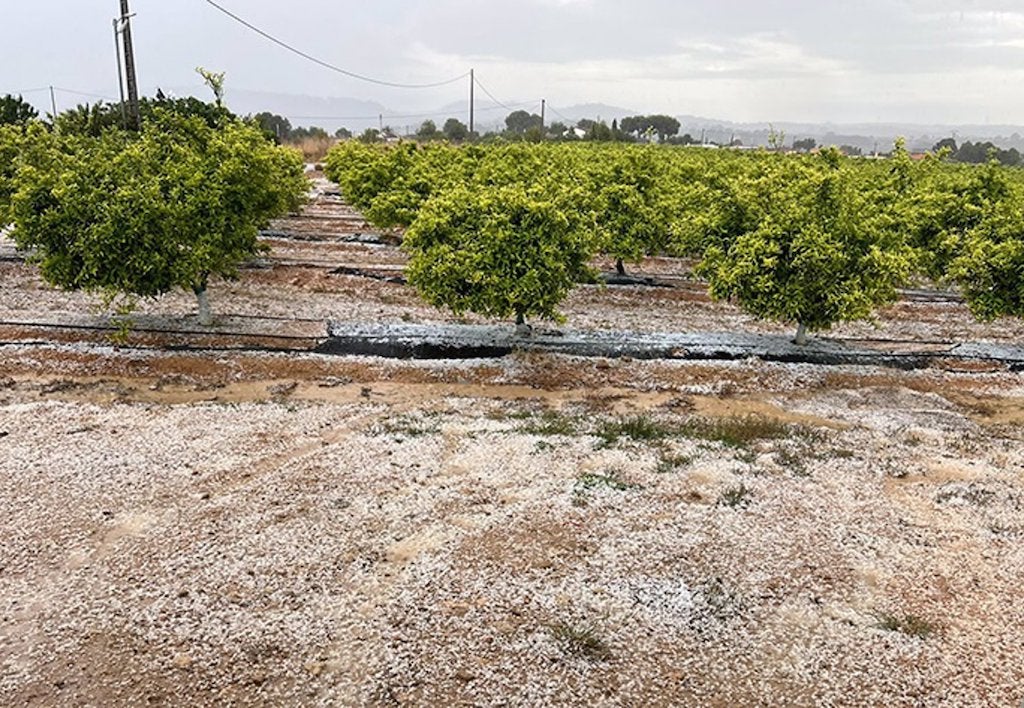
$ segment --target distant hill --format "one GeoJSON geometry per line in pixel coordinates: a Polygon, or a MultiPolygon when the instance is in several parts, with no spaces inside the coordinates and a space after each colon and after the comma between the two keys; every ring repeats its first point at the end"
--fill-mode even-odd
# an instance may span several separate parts
{"type": "MultiPolygon", "coordinates": [[[[379,115],[395,112],[380,103],[344,97],[320,97],[234,89],[229,86],[225,98],[226,103],[233,112],[242,115],[254,114],[265,111],[285,116],[295,127],[316,125],[333,132],[341,126],[361,130],[379,125],[379,115]]],[[[164,88],[165,92],[180,96],[193,95],[204,100],[209,100],[209,90],[202,86],[164,88]]]]}
{"type": "Polygon", "coordinates": [[[784,133],[786,144],[791,144],[794,139],[811,138],[824,145],[852,145],[868,152],[875,150],[888,151],[898,137],[904,137],[911,152],[928,150],[941,139],[954,136],[960,144],[966,141],[990,141],[1006,149],[1013,147],[1024,150],[1024,126],[1004,125],[958,125],[883,123],[864,123],[848,124],[783,122],[745,123],[688,115],[678,115],[684,133],[689,133],[698,140],[703,133],[706,142],[727,143],[733,138],[739,139],[746,145],[767,145],[771,129],[784,133]]]}
{"type": "MultiPolygon", "coordinates": [[[[990,141],[1005,149],[1013,147],[1024,152],[1024,125],[956,125],[889,123],[859,123],[741,122],[683,114],[676,116],[681,124],[681,134],[689,133],[694,139],[723,144],[737,138],[745,145],[767,145],[771,128],[785,134],[786,145],[796,139],[811,138],[824,145],[852,145],[868,152],[875,150],[888,151],[897,137],[905,137],[911,151],[925,151],[944,138],[954,136],[960,144],[966,141],[990,141]]],[[[425,110],[410,109],[345,97],[320,97],[228,88],[227,101],[232,110],[243,115],[265,111],[287,116],[294,126],[320,126],[331,132],[343,126],[357,132],[380,125],[381,120],[401,134],[412,133],[428,117],[439,126],[450,116],[468,123],[468,99],[425,110]]],[[[566,105],[550,104],[547,113],[548,124],[557,121],[575,123],[584,118],[603,120],[608,123],[628,116],[659,112],[597,103],[566,105]]],[[[539,105],[510,102],[508,109],[477,95],[476,126],[482,131],[502,129],[506,115],[513,110],[540,111],[539,105]]],[[[177,95],[193,95],[206,99],[210,93],[203,86],[169,89],[177,95]]]]}

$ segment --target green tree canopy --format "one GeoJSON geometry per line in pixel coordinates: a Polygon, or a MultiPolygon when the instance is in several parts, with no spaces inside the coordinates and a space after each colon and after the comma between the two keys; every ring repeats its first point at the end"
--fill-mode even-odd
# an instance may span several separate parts
{"type": "Polygon", "coordinates": [[[651,115],[649,116],[632,116],[623,118],[619,125],[619,129],[625,133],[637,137],[643,137],[647,135],[657,135],[660,142],[664,142],[678,134],[681,126],[678,120],[670,116],[662,115],[651,115]]]}
{"type": "Polygon", "coordinates": [[[330,136],[325,129],[317,126],[303,127],[300,126],[292,130],[289,137],[290,141],[295,142],[308,139],[321,140],[328,140],[330,136]]]}
{"type": "Polygon", "coordinates": [[[263,131],[267,135],[279,144],[288,140],[291,136],[292,127],[290,121],[286,118],[282,116],[268,112],[261,112],[252,117],[263,131]]]}
{"type": "Polygon", "coordinates": [[[910,276],[915,258],[894,218],[877,207],[879,192],[846,165],[837,150],[828,150],[814,163],[777,157],[764,162],[760,173],[740,181],[733,196],[741,202],[732,211],[732,228],[710,239],[696,273],[708,280],[713,298],[735,298],[744,309],[760,318],[798,323],[797,343],[804,343],[804,332],[824,330],[839,322],[868,318],[877,307],[896,301],[898,287],[910,276]]]}
{"type": "Polygon", "coordinates": [[[809,152],[813,150],[817,147],[817,141],[813,138],[809,137],[804,139],[794,140],[793,149],[800,152],[809,152]]]}
{"type": "Polygon", "coordinates": [[[540,129],[542,125],[542,120],[540,116],[523,110],[517,110],[507,116],[505,120],[506,126],[508,132],[516,135],[524,135],[532,128],[536,128],[540,129]]]}
{"type": "Polygon", "coordinates": [[[469,131],[467,126],[463,122],[453,117],[447,119],[443,126],[442,131],[446,139],[452,142],[461,142],[465,140],[469,137],[469,131]]]}
{"type": "Polygon", "coordinates": [[[10,203],[10,198],[14,188],[13,178],[16,167],[16,159],[19,154],[25,131],[21,128],[13,125],[6,125],[0,124],[0,230],[10,222],[8,210],[10,203]]]}
{"type": "MultiPolygon", "coordinates": [[[[72,109],[64,111],[54,118],[54,125],[60,133],[86,135],[96,137],[106,130],[113,128],[123,128],[125,124],[124,114],[120,103],[107,103],[100,101],[94,104],[81,104],[72,109]]],[[[193,97],[173,98],[158,89],[154,97],[144,97],[140,99],[140,116],[143,122],[150,119],[157,113],[169,113],[185,117],[198,117],[211,127],[219,125],[223,120],[236,118],[228,109],[215,103],[208,103],[193,97]]]]}
{"type": "Polygon", "coordinates": [[[0,97],[0,125],[8,125],[13,124],[24,125],[38,117],[38,112],[32,105],[25,101],[20,95],[16,97],[10,94],[0,97]]]}
{"type": "Polygon", "coordinates": [[[457,314],[468,312],[499,318],[515,317],[519,325],[531,316],[559,320],[558,306],[578,280],[590,274],[587,264],[593,249],[581,222],[582,214],[572,206],[569,194],[552,197],[550,190],[514,185],[480,189],[455,186],[423,204],[402,245],[411,256],[407,271],[410,283],[433,305],[448,308],[457,314]]]}
{"type": "Polygon", "coordinates": [[[644,256],[664,250],[668,239],[669,219],[667,185],[662,166],[654,152],[654,146],[625,150],[610,150],[606,158],[599,161],[600,167],[594,169],[592,191],[595,196],[593,206],[600,236],[601,251],[616,258],[616,269],[620,275],[625,273],[624,261],[639,262],[644,256]]]}
{"type": "Polygon", "coordinates": [[[255,125],[232,118],[213,128],[198,116],[187,117],[156,109],[137,134],[110,129],[98,137],[49,133],[41,126],[32,126],[17,159],[11,205],[14,238],[19,248],[33,249],[44,279],[57,287],[100,292],[108,296],[156,297],[178,287],[192,290],[199,297],[201,321],[210,323],[206,289],[211,276],[234,277],[240,264],[260,251],[258,229],[270,219],[297,208],[308,186],[298,153],[272,145],[255,125]]]}
{"type": "Polygon", "coordinates": [[[987,321],[1006,316],[1024,317],[1024,213],[1020,207],[1024,202],[1024,184],[996,160],[991,160],[982,168],[968,168],[966,176],[959,173],[939,173],[926,182],[928,186],[917,191],[915,200],[918,230],[913,234],[919,239],[923,260],[934,277],[942,276],[958,285],[975,317],[987,321]],[[919,198],[926,191],[930,199],[919,198]]]}
{"type": "Polygon", "coordinates": [[[436,140],[442,137],[441,133],[438,129],[434,121],[429,119],[424,121],[417,130],[416,134],[416,138],[422,141],[427,141],[436,140]]]}

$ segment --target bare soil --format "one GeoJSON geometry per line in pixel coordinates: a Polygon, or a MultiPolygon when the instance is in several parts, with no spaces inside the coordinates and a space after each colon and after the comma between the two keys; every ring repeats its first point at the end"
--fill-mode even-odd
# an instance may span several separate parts
{"type": "MultiPolygon", "coordinates": [[[[326,264],[385,268],[403,263],[398,249],[309,239],[275,241],[268,262],[214,288],[217,330],[203,340],[172,333],[195,329],[192,300],[177,295],[144,304],[128,347],[111,345],[106,331],[72,329],[67,325],[104,325],[91,298],[51,291],[21,262],[0,263],[0,582],[0,703],[7,705],[896,705],[1019,705],[1024,688],[1024,376],[985,366],[915,371],[777,364],[648,362],[518,354],[499,360],[424,363],[321,356],[301,350],[322,335],[323,320],[452,321],[399,284],[329,273],[326,264]],[[238,350],[255,340],[295,351],[238,350]],[[208,351],[174,351],[185,340],[208,351]]],[[[574,327],[779,331],[693,289],[580,288],[565,312],[574,327]]],[[[878,325],[845,325],[838,334],[896,339],[1024,341],[1021,322],[976,325],[956,302],[916,302],[881,312],[878,325]]],[[[640,267],[651,273],[683,272],[687,265],[658,258],[640,267]]],[[[322,193],[314,208],[331,212],[334,197],[322,193]]]]}

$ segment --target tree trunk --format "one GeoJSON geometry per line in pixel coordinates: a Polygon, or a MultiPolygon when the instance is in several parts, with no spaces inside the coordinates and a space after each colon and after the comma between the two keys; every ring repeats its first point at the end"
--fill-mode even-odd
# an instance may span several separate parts
{"type": "Polygon", "coordinates": [[[805,346],[807,342],[807,329],[805,324],[801,322],[802,323],[798,323],[798,327],[795,339],[794,338],[793,343],[799,346],[805,346]]]}
{"type": "Polygon", "coordinates": [[[517,312],[516,317],[516,336],[527,337],[532,333],[532,327],[526,323],[524,313],[521,312],[517,312]]]}
{"type": "Polygon", "coordinates": [[[616,261],[616,272],[618,276],[625,276],[626,272],[623,261],[620,257],[616,261]]]}
{"type": "Polygon", "coordinates": [[[198,310],[199,324],[203,326],[211,326],[213,323],[213,319],[209,301],[207,288],[204,283],[204,286],[194,288],[198,303],[198,310]]]}

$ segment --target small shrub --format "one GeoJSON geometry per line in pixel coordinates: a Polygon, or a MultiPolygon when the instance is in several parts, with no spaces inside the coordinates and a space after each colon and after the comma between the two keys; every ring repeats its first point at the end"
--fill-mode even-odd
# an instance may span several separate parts
{"type": "Polygon", "coordinates": [[[412,438],[433,434],[439,432],[439,424],[435,421],[424,421],[408,415],[401,415],[396,418],[383,423],[381,430],[384,434],[412,438]]]}
{"type": "Polygon", "coordinates": [[[807,468],[807,450],[802,448],[784,447],[774,453],[776,463],[795,476],[806,477],[810,474],[807,468]]]}
{"type": "Polygon", "coordinates": [[[620,477],[618,472],[613,471],[607,474],[584,473],[578,477],[573,492],[572,506],[583,507],[588,505],[588,494],[593,491],[602,487],[622,492],[639,488],[638,485],[631,484],[623,481],[620,477]]]}
{"type": "Polygon", "coordinates": [[[694,419],[687,422],[681,433],[689,437],[720,443],[728,447],[741,448],[762,440],[782,439],[794,436],[810,439],[817,437],[817,433],[806,426],[793,425],[761,416],[748,415],[714,419],[694,419]]]}
{"type": "Polygon", "coordinates": [[[557,411],[546,410],[539,417],[528,421],[521,427],[519,431],[529,434],[541,436],[571,436],[577,434],[579,422],[576,417],[568,416],[557,411]]]}
{"type": "Polygon", "coordinates": [[[576,486],[577,490],[588,491],[602,487],[606,487],[618,491],[626,491],[636,488],[636,485],[632,485],[621,480],[618,473],[614,471],[606,475],[587,473],[580,475],[577,480],[576,486]]]}
{"type": "Polygon", "coordinates": [[[998,498],[995,492],[973,483],[965,485],[954,483],[945,487],[936,496],[936,503],[941,504],[966,504],[978,507],[984,507],[989,505],[998,498]]]}
{"type": "Polygon", "coordinates": [[[544,440],[541,440],[536,443],[535,448],[534,447],[535,452],[540,453],[552,451],[557,449],[555,445],[551,443],[544,440]]]}
{"type": "Polygon", "coordinates": [[[888,631],[899,632],[916,638],[925,639],[935,632],[935,626],[923,618],[910,614],[900,616],[883,612],[879,617],[878,627],[888,631]]]}
{"type": "Polygon", "coordinates": [[[718,503],[719,506],[726,506],[732,508],[746,508],[751,504],[753,493],[746,485],[741,483],[739,486],[726,489],[720,496],[718,503]]]}
{"type": "Polygon", "coordinates": [[[663,452],[655,469],[656,474],[668,474],[673,473],[691,464],[693,459],[689,456],[666,452],[663,452]]]}
{"type": "Polygon", "coordinates": [[[678,433],[677,427],[656,421],[645,415],[639,415],[634,417],[624,418],[614,421],[606,421],[597,430],[596,435],[603,440],[603,445],[610,446],[624,438],[635,441],[643,441],[650,442],[662,440],[673,436],[678,433]]]}
{"type": "Polygon", "coordinates": [[[551,635],[567,654],[579,656],[592,660],[603,661],[611,658],[611,650],[599,635],[596,627],[591,624],[579,624],[560,621],[549,627],[551,635]]]}

